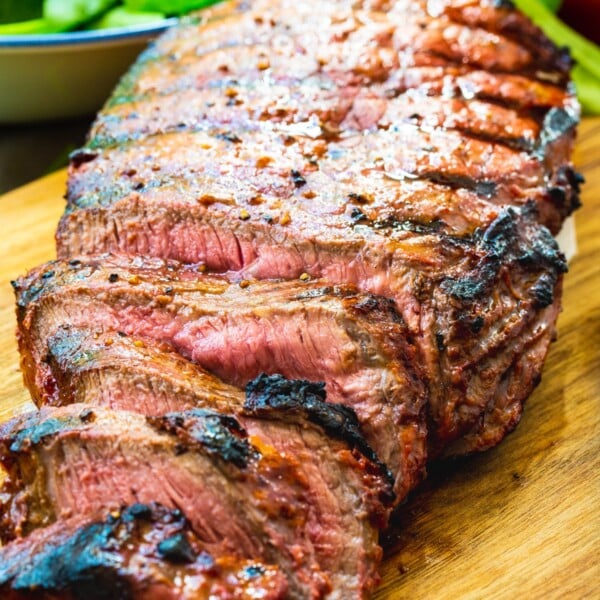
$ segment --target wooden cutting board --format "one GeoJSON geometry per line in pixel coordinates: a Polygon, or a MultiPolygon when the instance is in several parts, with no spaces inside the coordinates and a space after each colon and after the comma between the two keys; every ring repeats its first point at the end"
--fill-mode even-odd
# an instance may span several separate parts
{"type": "MultiPolygon", "coordinates": [[[[395,528],[386,541],[387,557],[382,569],[383,581],[376,599],[446,600],[467,599],[591,599],[600,597],[600,119],[587,120],[581,125],[576,163],[588,180],[583,193],[584,206],[576,216],[579,250],[565,281],[564,309],[559,322],[559,338],[550,351],[541,384],[529,400],[520,427],[495,450],[457,462],[432,467],[429,479],[402,509],[395,528]]],[[[4,226],[0,247],[0,421],[32,406],[21,382],[15,343],[13,296],[8,280],[54,255],[53,232],[63,206],[65,174],[62,170],[0,198],[0,212],[4,226]]]]}

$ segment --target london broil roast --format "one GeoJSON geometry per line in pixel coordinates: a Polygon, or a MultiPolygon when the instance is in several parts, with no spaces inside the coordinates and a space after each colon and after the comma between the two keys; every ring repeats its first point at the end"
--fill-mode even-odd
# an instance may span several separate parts
{"type": "Polygon", "coordinates": [[[391,514],[424,477],[427,460],[463,455],[492,447],[517,425],[525,400],[537,383],[559,314],[565,260],[553,237],[577,205],[580,179],[570,163],[579,109],[569,77],[571,61],[506,0],[355,0],[321,1],[258,0],[228,3],[181,22],[156,41],[127,73],[94,123],[85,147],[71,155],[66,210],[56,233],[58,259],[16,280],[18,339],[25,382],[39,408],[0,427],[0,462],[7,473],[0,496],[0,590],[3,598],[333,598],[368,598],[378,582],[379,537],[391,514]]]}

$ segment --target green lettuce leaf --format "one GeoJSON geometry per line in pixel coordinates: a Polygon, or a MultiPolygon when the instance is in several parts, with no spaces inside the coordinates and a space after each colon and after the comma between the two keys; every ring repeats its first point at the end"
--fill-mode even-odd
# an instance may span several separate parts
{"type": "Polygon", "coordinates": [[[124,5],[132,11],[150,11],[161,12],[170,15],[180,15],[196,9],[203,8],[217,3],[220,0],[124,0],[124,5]]]}
{"type": "Polygon", "coordinates": [[[11,23],[36,19],[42,16],[42,0],[0,0],[0,24],[11,23]]]}
{"type": "Polygon", "coordinates": [[[89,29],[101,29],[127,27],[137,25],[141,25],[150,24],[164,20],[166,15],[160,12],[146,12],[134,11],[122,6],[118,6],[103,14],[100,18],[93,21],[86,27],[89,29]]]}
{"type": "Polygon", "coordinates": [[[86,23],[102,14],[116,4],[116,0],[44,0],[43,17],[50,23],[63,30],[69,30],[86,23]]]}

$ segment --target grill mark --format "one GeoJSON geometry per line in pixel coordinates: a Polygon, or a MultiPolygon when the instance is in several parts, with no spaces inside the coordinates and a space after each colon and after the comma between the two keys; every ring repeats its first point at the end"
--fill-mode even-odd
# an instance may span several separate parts
{"type": "MultiPolygon", "coordinates": [[[[458,82],[456,82],[454,92],[451,98],[458,99],[468,102],[474,100],[485,102],[491,105],[506,109],[514,110],[519,117],[527,117],[535,115],[537,123],[541,124],[545,115],[553,106],[540,106],[537,113],[533,109],[520,103],[516,100],[514,101],[508,98],[500,96],[493,96],[483,91],[474,91],[472,97],[468,97],[460,90],[458,82]]],[[[398,97],[412,90],[420,90],[426,87],[435,81],[423,81],[415,87],[408,86],[400,88],[397,93],[398,97]]],[[[432,92],[428,89],[426,95],[433,98],[446,97],[447,90],[444,90],[440,93],[432,92]]],[[[471,69],[457,76],[457,79],[470,73],[479,73],[480,69],[471,69]]],[[[415,69],[427,69],[426,65],[415,69]]],[[[562,91],[559,86],[554,86],[557,90],[562,91]]]]}
{"type": "MultiPolygon", "coordinates": [[[[471,32],[482,31],[493,35],[500,36],[529,52],[531,57],[531,73],[542,71],[554,71],[557,66],[562,67],[562,71],[565,76],[571,66],[568,56],[565,60],[565,49],[555,49],[553,44],[545,39],[542,35],[537,35],[529,29],[528,24],[525,18],[510,22],[502,27],[501,15],[495,20],[489,22],[481,21],[474,24],[463,18],[460,10],[452,10],[452,7],[445,7],[444,14],[447,24],[463,28],[471,32]],[[545,54],[540,52],[540,44],[544,44],[545,54]]],[[[392,27],[398,28],[403,24],[399,17],[408,17],[408,22],[412,24],[418,24],[425,28],[430,24],[438,22],[437,18],[429,15],[426,6],[421,5],[421,11],[404,15],[399,15],[393,12],[379,11],[371,8],[367,10],[360,10],[368,16],[374,16],[387,20],[392,27]]],[[[305,32],[302,28],[290,31],[281,22],[275,21],[270,28],[274,35],[286,34],[290,39],[295,40],[305,32]]],[[[220,45],[208,48],[208,53],[236,46],[245,45],[227,40],[220,45]]],[[[196,48],[192,48],[180,57],[186,57],[192,55],[205,56],[205,52],[198,53],[196,48]]],[[[365,27],[360,21],[356,30],[351,33],[356,33],[365,27]]],[[[244,22],[240,28],[243,33],[247,30],[244,22]]],[[[449,58],[442,53],[432,53],[444,58],[449,58]]],[[[268,37],[265,42],[270,42],[273,37],[268,37]]],[[[252,45],[260,42],[253,40],[252,45]]]]}
{"type": "MultiPolygon", "coordinates": [[[[418,51],[420,54],[443,60],[445,64],[438,66],[457,67],[464,67],[466,65],[474,71],[482,70],[497,75],[515,75],[515,68],[504,69],[497,67],[492,67],[486,66],[485,68],[475,63],[464,63],[460,58],[453,58],[440,52],[431,50],[423,49],[418,51]]],[[[545,84],[549,82],[548,77],[552,77],[554,83],[560,87],[561,83],[564,87],[569,80],[569,76],[557,71],[544,71],[540,69],[528,68],[519,69],[518,74],[525,77],[529,80],[545,84]],[[556,73],[556,78],[553,77],[556,73]]]]}
{"type": "MultiPolygon", "coordinates": [[[[566,75],[572,66],[572,60],[566,48],[558,48],[539,31],[536,26],[531,24],[517,12],[517,8],[512,0],[498,0],[488,5],[498,10],[497,19],[489,20],[478,20],[475,26],[490,33],[499,34],[529,51],[534,56],[540,57],[538,64],[542,67],[559,67],[566,75]],[[505,20],[500,11],[511,13],[518,18],[505,20]]],[[[462,11],[451,6],[446,6],[444,13],[451,22],[469,27],[473,27],[462,11]]]]}
{"type": "Polygon", "coordinates": [[[465,189],[471,191],[484,198],[491,198],[497,193],[497,182],[491,180],[477,179],[466,176],[454,175],[446,173],[442,171],[436,172],[432,171],[417,175],[417,177],[442,185],[455,189],[465,189]]]}
{"type": "MultiPolygon", "coordinates": [[[[548,72],[553,70],[557,66],[554,64],[547,64],[543,63],[534,63],[532,67],[521,71],[523,73],[529,76],[529,79],[546,83],[548,81],[543,77],[538,76],[540,71],[548,72]]],[[[423,53],[431,56],[438,56],[449,65],[464,67],[464,63],[460,60],[450,58],[446,55],[438,52],[425,50],[423,53]]],[[[239,42],[226,41],[206,51],[216,51],[231,47],[240,46],[239,42]]],[[[476,28],[467,25],[459,20],[448,19],[450,23],[472,30],[476,28]]],[[[157,52],[153,53],[149,53],[146,61],[144,61],[143,66],[157,60],[157,52]]],[[[488,72],[511,74],[515,71],[489,68],[488,72]]],[[[502,32],[494,31],[478,26],[479,29],[503,36],[502,32]]],[[[116,103],[121,104],[121,99],[117,90],[116,97],[113,98],[116,103]]],[[[178,85],[171,92],[180,91],[187,88],[178,85]]],[[[302,30],[288,37],[293,39],[302,33],[302,30]]],[[[163,62],[167,61],[168,57],[158,55],[158,61],[162,58],[163,62]]],[[[259,40],[251,42],[250,47],[262,42],[259,40]]],[[[415,15],[415,22],[424,16],[422,15],[415,15]]],[[[196,48],[192,51],[200,56],[204,56],[204,53],[198,53],[196,48]]],[[[275,27],[275,31],[286,31],[279,28],[279,27],[275,27]]],[[[140,64],[137,73],[142,69],[142,64],[140,64]]],[[[560,81],[564,84],[564,72],[563,77],[560,81]]],[[[428,21],[435,20],[427,16],[428,21]]],[[[183,53],[184,58],[189,54],[183,53]]],[[[372,82],[368,81],[363,83],[369,84],[372,82]]],[[[395,23],[392,18],[391,24],[395,23]]]]}
{"type": "MultiPolygon", "coordinates": [[[[434,173],[419,173],[415,171],[407,171],[408,175],[428,179],[434,182],[477,191],[489,197],[492,193],[491,187],[492,181],[478,181],[474,183],[469,177],[464,178],[464,183],[460,182],[460,177],[438,175],[434,173]]],[[[492,135],[488,136],[474,134],[458,127],[439,127],[437,131],[450,133],[457,132],[462,133],[464,137],[478,142],[491,145],[496,144],[515,150],[500,137],[492,135]]],[[[267,134],[271,132],[281,135],[287,134],[288,130],[285,124],[280,128],[269,122],[263,125],[259,124],[256,128],[249,123],[250,127],[246,129],[238,129],[237,133],[243,136],[248,133],[267,134]]],[[[188,130],[177,129],[168,133],[168,135],[204,133],[217,139],[221,139],[221,133],[218,127],[208,130],[193,127],[188,130]]],[[[388,130],[382,127],[372,130],[348,130],[348,134],[359,135],[367,132],[372,135],[385,135],[388,130]]],[[[401,129],[413,128],[419,134],[423,133],[421,127],[413,122],[402,121],[401,129]]],[[[135,143],[139,143],[141,139],[137,138],[117,147],[117,151],[125,151],[135,143]]],[[[146,135],[143,139],[152,140],[166,134],[162,131],[157,131],[146,135]]],[[[527,156],[539,160],[538,147],[537,143],[535,151],[528,152],[524,151],[527,156]]],[[[327,143],[332,141],[329,135],[325,132],[314,139],[320,139],[327,143]]],[[[156,179],[145,182],[144,188],[156,187],[156,179]]],[[[398,139],[401,139],[402,131],[398,128],[392,128],[391,133],[398,133],[398,139]]],[[[557,140],[554,128],[551,141],[557,140]]],[[[526,142],[518,138],[516,144],[523,144],[526,142]]],[[[567,114],[572,114],[562,109],[556,109],[567,114]]],[[[444,154],[435,149],[434,154],[444,154]]],[[[575,120],[568,121],[572,126],[575,120]]],[[[131,191],[140,191],[132,187],[131,191]]],[[[108,152],[113,148],[107,148],[108,152]]],[[[274,141],[278,141],[275,136],[274,141]]]]}
{"type": "MultiPolygon", "coordinates": [[[[547,113],[553,106],[540,107],[536,110],[504,97],[491,95],[482,90],[474,91],[472,97],[465,96],[459,85],[459,78],[475,73],[484,72],[480,69],[456,64],[452,66],[460,66],[460,74],[455,75],[453,99],[461,100],[468,104],[472,101],[478,101],[485,102],[492,106],[498,106],[502,108],[515,111],[517,118],[533,118],[541,126],[547,113]]],[[[150,94],[146,93],[128,97],[127,102],[132,104],[164,97],[175,96],[181,92],[196,90],[201,91],[211,89],[215,87],[226,87],[233,84],[231,77],[217,80],[210,80],[207,84],[199,87],[194,84],[163,89],[150,94]]],[[[280,78],[261,81],[261,85],[274,86],[282,86],[289,85],[291,90],[307,86],[313,86],[325,89],[330,86],[335,86],[339,89],[332,79],[321,73],[318,80],[311,78],[303,80],[280,78]]],[[[102,134],[94,136],[82,151],[92,151],[98,148],[109,147],[132,141],[146,138],[148,134],[138,132],[129,136],[125,134],[123,138],[116,138],[109,144],[102,141],[102,134]]],[[[433,80],[423,80],[415,87],[405,86],[389,88],[376,96],[389,99],[402,96],[408,92],[425,88],[429,85],[438,82],[433,80]]],[[[251,88],[257,84],[257,80],[237,79],[234,85],[239,88],[251,88]]],[[[427,96],[433,98],[444,98],[447,93],[446,89],[439,93],[432,93],[428,91],[427,96]]],[[[427,70],[431,65],[416,65],[411,69],[418,70],[427,70]]],[[[560,92],[565,92],[560,86],[550,84],[546,81],[541,81],[545,85],[550,85],[560,92]]],[[[180,124],[174,124],[165,131],[176,131],[180,124]]],[[[510,138],[504,140],[500,138],[498,143],[509,142],[510,138]]],[[[387,81],[393,83],[394,72],[387,81]]],[[[505,75],[512,76],[515,72],[506,72],[505,75]]],[[[516,145],[521,143],[517,137],[516,145]]],[[[202,129],[201,125],[197,125],[198,130],[202,129]]],[[[115,106],[109,103],[108,108],[115,106]]],[[[526,76],[521,72],[518,76],[526,76]]],[[[385,82],[377,85],[385,86],[385,82]]],[[[119,106],[125,102],[118,102],[119,106]]],[[[444,65],[448,67],[453,65],[444,65]]]]}
{"type": "Polygon", "coordinates": [[[472,139],[497,145],[504,146],[513,150],[524,152],[528,154],[532,154],[536,146],[535,142],[524,137],[513,137],[497,136],[493,134],[489,134],[482,132],[476,131],[467,127],[464,128],[458,127],[456,128],[443,128],[447,130],[454,130],[459,131],[472,139]]]}
{"type": "MultiPolygon", "coordinates": [[[[503,185],[502,172],[497,179],[475,178],[460,174],[449,174],[442,171],[428,171],[418,172],[414,171],[403,171],[397,176],[392,173],[385,174],[389,178],[395,180],[405,178],[416,181],[427,181],[454,190],[459,190],[463,189],[472,192],[484,200],[492,201],[499,187],[503,185]]],[[[113,204],[130,193],[139,193],[132,190],[117,188],[119,195],[103,199],[93,192],[71,200],[71,210],[78,208],[92,207],[98,204],[107,205],[113,204]]],[[[162,175],[160,180],[148,181],[146,187],[154,189],[167,188],[172,184],[171,180],[162,175]]],[[[363,217],[358,214],[349,216],[357,223],[361,223],[363,217]]],[[[389,227],[389,223],[379,222],[375,219],[378,229],[389,227]]],[[[560,182],[554,182],[551,187],[556,188],[560,182]]],[[[240,259],[239,248],[236,256],[240,259]]],[[[415,233],[423,233],[414,228],[415,233]]],[[[569,185],[564,189],[569,192],[569,185]]],[[[190,189],[187,194],[194,193],[190,189]]],[[[380,132],[375,131],[375,136],[380,132]]],[[[540,163],[540,172],[542,167],[540,163]]]]}
{"type": "MultiPolygon", "coordinates": [[[[447,126],[441,125],[436,128],[440,131],[457,132],[472,140],[502,146],[512,150],[523,152],[532,157],[541,158],[539,148],[547,144],[540,144],[539,135],[537,140],[533,141],[523,137],[516,137],[512,138],[479,132],[466,126],[447,126]]],[[[93,147],[104,150],[123,149],[134,144],[141,143],[166,134],[171,134],[179,132],[186,133],[204,133],[218,139],[223,137],[218,131],[219,128],[212,125],[208,127],[203,122],[196,125],[188,126],[184,129],[178,126],[162,128],[156,131],[145,133],[137,133],[130,135],[125,134],[112,142],[99,144],[92,139],[93,147]]],[[[259,128],[237,129],[236,131],[241,134],[252,132],[265,132],[271,130],[276,134],[283,135],[287,133],[285,124],[280,130],[270,122],[264,129],[259,128]]],[[[346,135],[357,135],[367,131],[373,132],[387,130],[379,126],[376,130],[345,128],[346,135]]],[[[332,141],[329,136],[324,134],[318,138],[325,141],[332,141]]],[[[407,121],[403,121],[404,126],[411,125],[407,121]]],[[[419,126],[415,124],[415,129],[420,130],[419,126]]]]}
{"type": "MultiPolygon", "coordinates": [[[[12,570],[9,563],[7,576],[14,572],[10,580],[0,582],[6,586],[12,585],[16,596],[36,595],[36,590],[42,589],[47,593],[59,596],[65,594],[74,597],[101,598],[118,598],[129,600],[135,597],[132,582],[126,577],[122,576],[116,566],[125,545],[129,541],[138,546],[139,541],[132,538],[132,520],[136,518],[135,509],[138,505],[134,505],[123,512],[123,518],[112,519],[110,516],[102,522],[93,522],[71,532],[58,543],[45,544],[19,569],[15,563],[12,570]],[[126,526],[127,534],[120,531],[126,526]]],[[[165,513],[165,523],[169,522],[165,513]]],[[[21,560],[25,556],[18,556],[21,560]]]]}
{"type": "Polygon", "coordinates": [[[204,409],[193,409],[185,412],[170,413],[163,416],[149,416],[145,419],[155,430],[177,436],[180,440],[180,453],[189,450],[201,449],[212,457],[218,457],[224,461],[232,464],[241,469],[246,469],[252,461],[257,460],[260,456],[259,452],[249,443],[246,432],[235,417],[204,409]]]}
{"type": "MultiPolygon", "coordinates": [[[[542,125],[549,108],[535,111],[504,98],[491,96],[482,91],[474,92],[473,97],[466,97],[456,81],[454,97],[468,104],[473,100],[481,101],[507,109],[515,111],[518,118],[534,117],[538,125],[542,125]]],[[[529,152],[529,142],[521,138],[511,138],[488,136],[458,126],[456,127],[443,127],[447,130],[463,131],[478,139],[485,141],[492,140],[496,143],[512,148],[529,152]]],[[[90,150],[99,147],[109,147],[121,144],[134,140],[143,140],[154,135],[138,132],[130,134],[125,134],[110,141],[102,140],[102,134],[92,139],[86,147],[90,150]]],[[[209,89],[213,85],[228,86],[234,82],[235,86],[244,88],[250,82],[242,80],[233,80],[229,77],[207,83],[210,84],[196,89],[203,90],[209,89]]],[[[145,94],[140,95],[139,101],[144,97],[152,99],[174,95],[183,90],[194,90],[194,85],[185,87],[177,86],[176,90],[163,90],[149,97],[145,94]]],[[[335,86],[333,80],[325,74],[321,73],[316,83],[320,87],[335,86]]],[[[472,73],[481,72],[481,69],[465,67],[462,63],[459,70],[462,76],[472,73]]],[[[307,81],[294,80],[291,88],[315,84],[313,79],[307,81]]],[[[203,130],[210,125],[202,123],[198,123],[187,129],[191,131],[203,130]]],[[[267,85],[285,85],[285,78],[279,80],[275,79],[267,81],[267,85]]],[[[411,88],[396,88],[395,96],[399,97],[411,88]]],[[[444,90],[442,94],[438,93],[428,94],[430,97],[441,98],[448,90],[444,90]]],[[[174,124],[165,131],[171,131],[181,128],[181,124],[174,124]]],[[[425,80],[417,85],[417,89],[434,82],[425,80]]],[[[426,69],[430,65],[416,65],[415,69],[426,69]]],[[[385,95],[389,98],[390,90],[385,95]]],[[[561,87],[555,86],[558,92],[561,87]]],[[[513,76],[513,72],[506,72],[513,76]]],[[[549,85],[544,81],[544,85],[549,85]]]]}
{"type": "MultiPolygon", "coordinates": [[[[223,136],[219,129],[225,125],[224,121],[204,119],[187,124],[177,123],[161,127],[155,131],[135,131],[114,136],[101,133],[91,139],[85,148],[96,149],[110,149],[129,145],[134,142],[141,142],[163,134],[181,132],[197,133],[204,132],[218,138],[223,136]]],[[[500,145],[515,150],[532,154],[539,144],[539,135],[533,140],[520,136],[511,137],[478,131],[468,126],[458,123],[449,125],[441,124],[437,126],[439,130],[460,132],[475,140],[500,145]]],[[[519,109],[509,103],[495,102],[484,99],[487,104],[501,106],[515,111],[517,118],[525,119],[534,115],[526,109],[519,109]]],[[[236,129],[240,133],[262,129],[251,127],[257,123],[251,115],[241,111],[241,122],[247,127],[236,129]]],[[[464,103],[470,109],[473,102],[481,102],[481,98],[474,98],[470,99],[458,97],[454,99],[464,103]]],[[[438,111],[425,114],[423,118],[443,118],[443,103],[438,111]]],[[[538,111],[535,115],[535,120],[541,127],[547,117],[548,111],[541,115],[538,111]]],[[[367,130],[348,127],[344,130],[349,134],[357,134],[367,130]]],[[[272,129],[277,133],[277,123],[268,120],[269,125],[264,127],[266,131],[272,129]]],[[[332,103],[331,110],[336,111],[340,108],[339,104],[332,103]]],[[[284,133],[288,123],[283,121],[281,133],[284,133]]],[[[445,99],[442,94],[428,97],[439,99],[445,99]]],[[[309,118],[316,113],[306,113],[306,117],[309,118]]],[[[225,116],[230,117],[236,113],[226,113],[225,116]]],[[[403,125],[408,125],[409,121],[403,120],[403,125]]],[[[377,96],[374,98],[384,100],[384,97],[377,96]]],[[[78,163],[74,161],[73,166],[77,167],[78,163]]],[[[400,94],[397,98],[401,98],[404,94],[400,94]]],[[[348,112],[352,109],[346,107],[348,112]]],[[[551,110],[563,110],[557,108],[551,110]]],[[[386,129],[379,126],[378,129],[386,129]]]]}
{"type": "Polygon", "coordinates": [[[260,418],[277,419],[280,415],[295,416],[318,425],[329,435],[347,442],[351,448],[355,448],[366,457],[387,481],[389,488],[388,492],[389,496],[388,501],[393,501],[394,495],[392,491],[394,478],[388,468],[378,457],[363,436],[357,415],[351,407],[326,402],[325,383],[315,383],[303,380],[288,380],[280,375],[271,375],[261,374],[246,385],[246,399],[243,410],[249,415],[260,418]]]}

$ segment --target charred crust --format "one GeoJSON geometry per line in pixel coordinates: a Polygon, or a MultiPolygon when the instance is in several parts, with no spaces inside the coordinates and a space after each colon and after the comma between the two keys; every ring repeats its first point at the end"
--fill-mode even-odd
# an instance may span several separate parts
{"type": "Polygon", "coordinates": [[[157,546],[158,554],[167,561],[177,564],[188,564],[193,562],[197,557],[197,555],[187,538],[182,532],[178,532],[160,542],[157,546]]]}
{"type": "Polygon", "coordinates": [[[444,338],[443,334],[439,332],[435,334],[436,344],[437,347],[439,352],[443,352],[444,351],[446,347],[444,338]]]}
{"type": "Polygon", "coordinates": [[[348,194],[348,199],[350,202],[354,202],[362,205],[367,204],[371,202],[371,200],[367,195],[353,192],[352,192],[348,194]]]}
{"type": "Polygon", "coordinates": [[[294,186],[297,188],[303,187],[306,183],[306,179],[303,176],[298,170],[292,169],[290,173],[294,186]]]}
{"type": "Polygon", "coordinates": [[[38,421],[17,431],[10,439],[9,444],[9,450],[16,453],[25,452],[33,446],[46,443],[51,438],[61,433],[70,429],[75,425],[74,421],[81,423],[81,419],[63,418],[49,418],[42,421],[38,421]]]}
{"type": "MultiPolygon", "coordinates": [[[[151,506],[139,503],[137,503],[132,505],[121,511],[121,518],[124,520],[132,519],[136,519],[150,521],[153,516],[153,509],[151,506]]],[[[168,511],[172,519],[172,513],[175,511],[168,511]]],[[[179,518],[175,520],[181,520],[181,515],[180,514],[179,518]]]]}
{"type": "Polygon", "coordinates": [[[579,116],[573,109],[561,107],[553,107],[545,115],[542,125],[542,129],[539,136],[538,146],[536,150],[536,154],[540,159],[544,156],[548,145],[562,138],[574,128],[579,122],[579,116]]]}
{"type": "Polygon", "coordinates": [[[488,227],[483,233],[481,240],[481,244],[487,254],[500,259],[504,257],[516,241],[516,228],[515,219],[517,215],[515,210],[509,209],[502,212],[488,227]]]}
{"type": "Polygon", "coordinates": [[[459,277],[457,278],[448,278],[442,281],[441,287],[444,291],[458,300],[464,302],[472,302],[482,295],[486,290],[489,284],[486,280],[475,277],[459,277]]]}
{"type": "Polygon", "coordinates": [[[556,276],[567,272],[568,268],[567,262],[556,241],[547,228],[541,226],[536,229],[529,245],[518,255],[517,260],[522,266],[531,271],[538,271],[540,267],[548,269],[556,276]]]}
{"type": "Polygon", "coordinates": [[[475,272],[459,277],[449,277],[444,279],[441,284],[443,290],[461,302],[469,303],[475,301],[485,293],[496,278],[502,261],[515,240],[515,210],[509,209],[504,211],[483,231],[475,232],[475,240],[482,253],[483,258],[479,262],[475,272]]]}
{"type": "Polygon", "coordinates": [[[413,219],[398,219],[395,215],[391,215],[371,222],[374,229],[384,229],[391,228],[397,230],[406,231],[419,234],[430,234],[438,232],[444,225],[443,221],[436,219],[426,223],[420,222],[413,219]]]}
{"type": "Polygon", "coordinates": [[[77,169],[83,164],[95,160],[99,155],[99,153],[89,148],[80,148],[70,153],[69,158],[70,163],[73,167],[77,169]]]}
{"type": "Polygon", "coordinates": [[[542,309],[552,304],[554,299],[554,291],[556,284],[556,277],[550,274],[543,274],[531,288],[531,292],[535,300],[536,307],[542,309]]]}
{"type": "Polygon", "coordinates": [[[506,209],[483,231],[478,231],[475,236],[481,257],[474,269],[464,276],[444,278],[441,282],[441,288],[452,297],[464,303],[471,303],[488,291],[498,277],[501,267],[516,264],[533,274],[537,274],[539,279],[547,276],[538,290],[533,286],[529,289],[535,303],[546,302],[547,296],[548,281],[553,280],[555,285],[559,275],[567,271],[566,261],[555,240],[548,229],[535,223],[535,206],[527,205],[520,212],[513,208],[506,209]],[[526,241],[519,236],[518,219],[523,227],[529,229],[526,241]]]}
{"type": "Polygon", "coordinates": [[[0,566],[0,585],[9,584],[13,590],[21,593],[42,590],[48,593],[67,593],[74,598],[88,598],[92,600],[115,598],[126,600],[133,599],[133,594],[129,583],[126,578],[120,577],[114,555],[111,550],[115,545],[115,535],[122,522],[110,523],[93,523],[78,530],[65,541],[55,545],[49,544],[38,554],[32,557],[28,564],[15,572],[11,569],[11,565],[6,566],[6,577],[2,577],[2,570],[0,566]]]}
{"type": "Polygon", "coordinates": [[[577,172],[570,166],[563,166],[558,169],[557,178],[556,176],[557,185],[570,191],[570,194],[566,194],[566,197],[569,202],[569,205],[565,202],[562,207],[566,216],[581,206],[580,196],[581,188],[581,184],[585,182],[585,178],[581,174],[577,172]]]}
{"type": "Polygon", "coordinates": [[[230,132],[220,132],[215,135],[216,139],[220,139],[231,143],[237,144],[242,142],[242,140],[239,136],[234,133],[230,132]]]}
{"type": "Polygon", "coordinates": [[[398,312],[396,303],[394,299],[378,295],[368,294],[360,298],[357,302],[353,304],[353,310],[363,316],[368,315],[374,316],[379,313],[390,319],[394,322],[405,324],[402,315],[398,312]]]}
{"type": "MultiPolygon", "coordinates": [[[[555,56],[556,66],[560,71],[566,74],[570,73],[575,64],[570,48],[567,46],[562,46],[560,47],[554,47],[555,52],[555,56]]],[[[572,81],[568,81],[567,86],[574,85],[572,81]]],[[[572,94],[575,95],[574,86],[573,88],[572,94]]]]}
{"type": "Polygon", "coordinates": [[[558,210],[562,210],[565,206],[567,202],[568,196],[567,190],[563,187],[559,186],[553,186],[547,190],[547,196],[550,201],[558,210]]]}
{"type": "Polygon", "coordinates": [[[246,385],[246,398],[243,409],[248,416],[270,419],[285,419],[290,417],[310,422],[318,426],[330,436],[345,442],[353,449],[357,450],[373,464],[390,485],[393,485],[393,478],[387,466],[383,464],[363,436],[358,418],[353,409],[344,405],[326,402],[325,384],[321,382],[311,382],[304,380],[289,380],[278,374],[268,375],[263,373],[246,385]]]}
{"type": "Polygon", "coordinates": [[[497,185],[496,181],[489,180],[477,179],[463,175],[454,174],[439,172],[428,172],[420,175],[420,178],[454,189],[464,189],[472,191],[476,194],[484,198],[491,198],[496,195],[497,185]]]}
{"type": "Polygon", "coordinates": [[[476,334],[480,332],[485,322],[483,317],[479,315],[472,320],[470,325],[470,329],[472,333],[476,334]]]}
{"type": "Polygon", "coordinates": [[[8,561],[0,566],[0,588],[30,594],[32,598],[43,597],[47,594],[79,599],[100,600],[116,599],[129,600],[135,597],[127,572],[122,569],[122,552],[136,551],[142,546],[148,557],[178,564],[194,562],[197,555],[184,533],[189,526],[179,513],[158,504],[135,504],[109,514],[105,518],[82,526],[71,533],[50,541],[29,557],[25,564],[8,561]],[[154,547],[146,541],[144,533],[149,527],[154,529],[153,537],[159,543],[154,547]]]}
{"type": "Polygon", "coordinates": [[[85,409],[80,413],[79,417],[82,423],[87,423],[94,422],[96,417],[95,412],[91,409],[85,409]]]}
{"type": "Polygon", "coordinates": [[[246,432],[234,417],[212,411],[200,409],[194,409],[189,411],[178,413],[172,413],[162,416],[152,416],[146,417],[147,422],[158,431],[176,436],[178,440],[175,446],[176,455],[186,450],[200,450],[210,455],[232,464],[241,469],[246,468],[250,462],[258,457],[258,453],[248,441],[246,432]]]}
{"type": "Polygon", "coordinates": [[[258,564],[253,564],[255,565],[250,565],[245,568],[244,571],[247,577],[252,579],[261,576],[265,574],[265,569],[262,565],[258,564]]]}
{"type": "Polygon", "coordinates": [[[20,310],[26,309],[28,305],[40,299],[48,290],[53,284],[50,280],[54,277],[55,273],[54,269],[58,263],[52,262],[45,265],[41,273],[34,278],[24,277],[18,279],[12,286],[16,297],[17,309],[20,310]]]}
{"type": "Polygon", "coordinates": [[[346,285],[336,286],[324,286],[311,289],[293,296],[293,300],[308,300],[330,296],[340,298],[352,297],[357,295],[357,291],[352,287],[346,285]]]}
{"type": "Polygon", "coordinates": [[[359,224],[365,222],[369,222],[369,220],[363,211],[356,207],[353,207],[350,213],[350,217],[354,224],[359,224]]]}
{"type": "Polygon", "coordinates": [[[393,307],[394,301],[388,298],[378,296],[370,295],[363,298],[354,305],[355,310],[361,313],[366,314],[382,309],[387,310],[393,307]]]}
{"type": "Polygon", "coordinates": [[[476,335],[482,330],[485,324],[485,319],[480,315],[474,315],[473,312],[461,311],[456,315],[455,328],[456,337],[462,337],[476,335]]]}
{"type": "Polygon", "coordinates": [[[353,225],[365,225],[376,230],[398,230],[427,235],[439,232],[445,224],[441,219],[434,219],[428,222],[423,222],[412,219],[402,219],[393,214],[386,215],[375,219],[370,219],[359,207],[352,207],[349,216],[353,225]]]}

